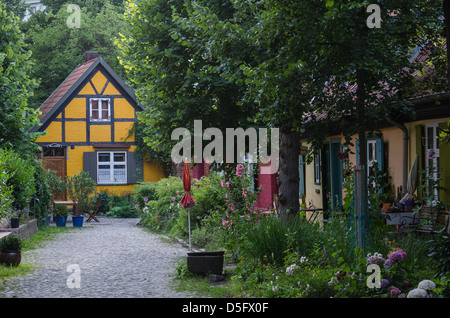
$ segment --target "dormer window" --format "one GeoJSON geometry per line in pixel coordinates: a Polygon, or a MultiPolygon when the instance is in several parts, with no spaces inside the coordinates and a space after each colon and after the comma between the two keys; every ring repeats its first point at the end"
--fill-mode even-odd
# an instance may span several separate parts
{"type": "Polygon", "coordinates": [[[91,98],[90,101],[90,120],[93,121],[110,121],[110,99],[108,98],[91,98]]]}

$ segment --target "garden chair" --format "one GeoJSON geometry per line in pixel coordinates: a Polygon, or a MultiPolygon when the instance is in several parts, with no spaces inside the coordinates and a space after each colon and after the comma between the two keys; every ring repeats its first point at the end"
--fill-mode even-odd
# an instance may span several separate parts
{"type": "Polygon", "coordinates": [[[96,222],[100,222],[99,221],[96,217],[96,213],[97,214],[100,207],[101,202],[101,198],[98,198],[96,204],[94,205],[88,206],[88,208],[85,212],[89,214],[88,220],[87,218],[86,222],[90,222],[92,219],[96,221],[96,222]]]}
{"type": "Polygon", "coordinates": [[[438,210],[432,212],[430,207],[424,206],[418,214],[412,217],[413,221],[412,224],[408,224],[408,227],[417,233],[424,234],[436,234],[449,231],[449,224],[450,218],[449,211],[444,210],[436,211],[438,210]]]}

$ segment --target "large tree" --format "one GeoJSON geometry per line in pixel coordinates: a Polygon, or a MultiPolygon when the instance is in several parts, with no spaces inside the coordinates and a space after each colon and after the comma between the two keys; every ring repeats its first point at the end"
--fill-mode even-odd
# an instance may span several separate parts
{"type": "Polygon", "coordinates": [[[38,123],[37,112],[29,106],[28,100],[33,94],[33,90],[37,87],[37,82],[30,77],[32,66],[31,53],[26,46],[24,42],[24,36],[19,28],[19,18],[15,17],[13,13],[6,13],[4,4],[0,4],[0,148],[12,148],[21,153],[25,153],[33,150],[34,140],[34,135],[28,131],[38,123]]]}
{"type": "MultiPolygon", "coordinates": [[[[242,93],[242,85],[231,82],[223,76],[221,69],[224,65],[217,55],[210,51],[210,38],[204,29],[205,25],[194,24],[191,19],[197,14],[190,1],[145,0],[136,2],[130,1],[126,14],[128,36],[124,36],[119,44],[123,54],[123,61],[129,77],[136,87],[136,95],[146,110],[139,115],[145,136],[145,140],[149,153],[161,153],[160,160],[170,160],[171,149],[177,141],[171,141],[171,133],[175,128],[184,127],[193,132],[194,120],[202,120],[203,129],[213,127],[218,128],[224,132],[227,127],[247,127],[252,114],[251,105],[239,103],[242,93]]],[[[232,20],[235,11],[230,1],[204,2],[208,4],[209,14],[223,21],[232,20]]],[[[234,46],[231,50],[242,53],[242,47],[234,46]]],[[[209,25],[205,27],[216,29],[216,25],[209,25]]]]}
{"type": "Polygon", "coordinates": [[[100,56],[122,77],[126,78],[123,66],[118,61],[119,50],[114,44],[114,39],[119,36],[120,31],[124,33],[123,8],[115,6],[106,1],[100,12],[88,11],[86,7],[81,6],[80,28],[68,26],[67,20],[72,13],[66,11],[66,5],[54,13],[52,11],[38,12],[32,15],[28,21],[22,23],[21,27],[26,36],[25,40],[28,44],[36,62],[33,66],[31,73],[33,77],[40,80],[41,84],[35,95],[30,102],[33,107],[38,108],[71,72],[77,65],[84,62],[84,51],[98,51],[100,56]]]}

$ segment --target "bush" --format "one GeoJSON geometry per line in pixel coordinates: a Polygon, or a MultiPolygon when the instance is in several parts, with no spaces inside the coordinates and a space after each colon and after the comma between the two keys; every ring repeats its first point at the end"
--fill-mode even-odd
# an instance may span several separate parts
{"type": "Polygon", "coordinates": [[[69,210],[67,206],[60,204],[56,204],[54,207],[53,212],[54,216],[68,216],[69,212],[69,210]]]}
{"type": "Polygon", "coordinates": [[[0,251],[4,252],[9,250],[14,251],[21,251],[23,245],[23,241],[19,236],[15,235],[9,235],[0,239],[0,251]]]}
{"type": "Polygon", "coordinates": [[[308,255],[312,253],[315,245],[321,241],[322,232],[317,224],[311,224],[304,222],[298,218],[294,218],[283,227],[278,216],[262,217],[258,224],[254,226],[254,230],[249,232],[247,236],[247,243],[242,247],[245,257],[250,257],[258,260],[263,263],[273,263],[279,266],[283,265],[286,252],[290,250],[300,255],[308,255]]]}
{"type": "Polygon", "coordinates": [[[138,216],[135,208],[129,205],[127,206],[115,206],[110,209],[106,214],[108,216],[116,218],[135,218],[138,216]]]}
{"type": "Polygon", "coordinates": [[[101,199],[101,203],[98,212],[106,213],[109,212],[111,205],[112,195],[110,194],[106,191],[105,191],[97,194],[97,199],[101,199]]]}
{"type": "Polygon", "coordinates": [[[33,193],[35,193],[34,172],[35,172],[33,164],[30,160],[23,160],[18,153],[10,150],[0,149],[0,168],[6,172],[9,177],[6,182],[6,185],[12,189],[12,195],[14,199],[12,202],[12,207],[19,210],[24,208],[29,202],[33,193]]]}
{"type": "Polygon", "coordinates": [[[50,186],[54,180],[48,178],[48,174],[44,170],[41,161],[33,160],[34,170],[34,183],[35,193],[33,194],[32,205],[34,209],[34,213],[36,218],[40,220],[48,215],[48,211],[51,205],[52,197],[50,186]]]}
{"type": "Polygon", "coordinates": [[[157,198],[156,193],[155,187],[155,183],[145,182],[141,183],[140,183],[137,187],[132,190],[132,196],[135,203],[141,211],[143,210],[145,206],[148,201],[154,200],[157,198]]]}
{"type": "Polygon", "coordinates": [[[95,183],[92,178],[90,178],[88,173],[82,170],[80,173],[71,177],[68,177],[67,182],[67,187],[68,193],[72,200],[78,203],[78,208],[75,215],[79,215],[85,211],[90,204],[92,200],[93,195],[95,191],[95,183]]]}

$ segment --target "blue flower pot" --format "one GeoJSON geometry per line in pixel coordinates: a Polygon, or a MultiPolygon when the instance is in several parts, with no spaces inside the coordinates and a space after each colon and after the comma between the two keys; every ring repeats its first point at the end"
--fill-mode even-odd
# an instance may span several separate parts
{"type": "Polygon", "coordinates": [[[83,216],[72,216],[73,226],[76,227],[81,227],[83,226],[83,222],[84,218],[83,216]]]}
{"type": "Polygon", "coordinates": [[[66,226],[67,216],[55,216],[55,222],[57,227],[64,227],[66,226]]]}

